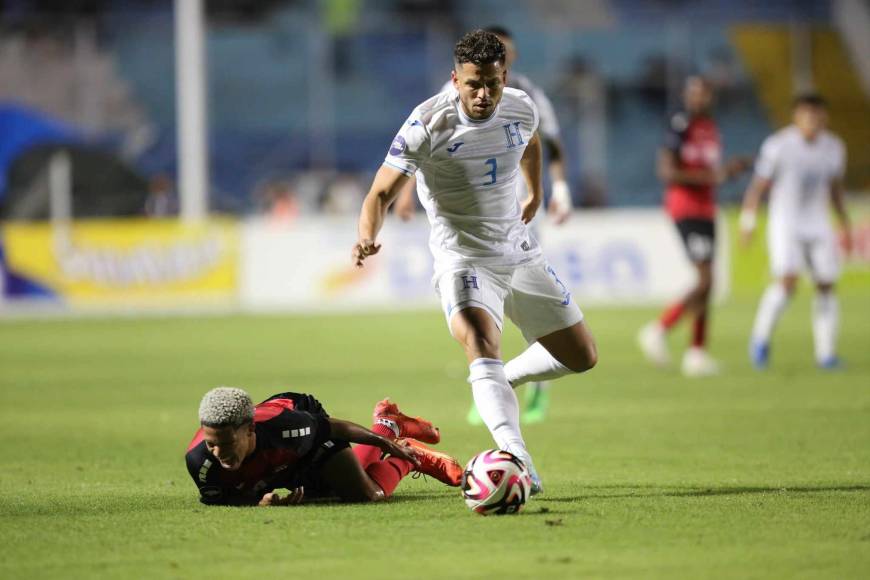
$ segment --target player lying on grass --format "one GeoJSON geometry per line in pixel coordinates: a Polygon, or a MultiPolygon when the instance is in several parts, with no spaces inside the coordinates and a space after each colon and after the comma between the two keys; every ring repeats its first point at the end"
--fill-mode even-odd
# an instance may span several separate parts
{"type": "Polygon", "coordinates": [[[299,504],[306,497],[324,497],[361,502],[384,500],[392,494],[401,479],[412,471],[428,475],[450,486],[459,486],[462,468],[451,456],[431,450],[421,442],[439,443],[441,433],[428,421],[403,415],[395,404],[386,399],[375,405],[372,431],[347,421],[330,418],[318,400],[309,394],[280,393],[255,406],[243,389],[220,387],[206,393],[199,407],[200,427],[189,446],[186,456],[188,470],[199,490],[201,501],[206,504],[275,506],[299,504]],[[275,492],[280,487],[291,491],[286,496],[275,492]]]}

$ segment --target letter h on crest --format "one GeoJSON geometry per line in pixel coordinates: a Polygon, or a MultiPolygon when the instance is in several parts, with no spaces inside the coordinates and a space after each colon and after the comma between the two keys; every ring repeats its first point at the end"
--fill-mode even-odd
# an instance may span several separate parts
{"type": "Polygon", "coordinates": [[[463,288],[468,289],[470,288],[479,289],[477,278],[477,276],[473,275],[462,275],[463,284],[463,288]]]}
{"type": "Polygon", "coordinates": [[[503,125],[507,141],[507,147],[511,148],[525,144],[521,133],[520,126],[521,122],[514,122],[503,125]]]}

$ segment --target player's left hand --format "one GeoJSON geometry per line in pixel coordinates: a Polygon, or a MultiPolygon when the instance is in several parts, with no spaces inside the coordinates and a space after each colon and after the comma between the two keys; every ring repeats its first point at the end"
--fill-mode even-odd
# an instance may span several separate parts
{"type": "Polygon", "coordinates": [[[573,209],[573,204],[569,187],[567,183],[564,179],[554,181],[552,185],[551,198],[547,210],[553,222],[557,225],[563,224],[570,216],[573,209]]]}
{"type": "Polygon", "coordinates": [[[304,488],[300,486],[287,495],[282,497],[278,493],[272,492],[265,494],[258,504],[262,507],[273,506],[281,506],[298,505],[302,502],[304,495],[304,488]]]}
{"type": "Polygon", "coordinates": [[[551,200],[547,211],[550,216],[552,222],[557,225],[565,223],[571,214],[571,209],[565,207],[555,200],[551,200]]]}
{"type": "Polygon", "coordinates": [[[533,196],[531,196],[523,203],[522,212],[522,218],[523,223],[528,224],[532,221],[535,216],[540,205],[540,199],[533,196]]]}

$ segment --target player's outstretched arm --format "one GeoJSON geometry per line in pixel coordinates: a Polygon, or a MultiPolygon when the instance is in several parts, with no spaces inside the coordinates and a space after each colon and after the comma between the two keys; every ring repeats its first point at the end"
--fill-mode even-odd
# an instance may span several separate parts
{"type": "Polygon", "coordinates": [[[359,221],[359,238],[352,251],[352,257],[354,264],[358,267],[362,267],[365,259],[369,256],[377,253],[381,246],[375,242],[376,238],[382,227],[389,207],[399,194],[403,187],[411,178],[407,175],[389,166],[383,165],[376,174],[369,192],[364,200],[359,221]]]}
{"type": "Polygon", "coordinates": [[[548,212],[556,224],[562,224],[568,219],[573,208],[573,204],[566,176],[562,143],[557,139],[543,138],[543,143],[547,150],[549,163],[549,173],[552,185],[550,202],[548,212]]]}
{"type": "Polygon", "coordinates": [[[770,179],[756,175],[745,192],[741,211],[739,219],[739,225],[741,240],[744,246],[750,245],[756,226],[758,209],[765,194],[769,189],[772,183],[770,179]]]}
{"type": "Polygon", "coordinates": [[[522,221],[527,224],[533,219],[543,200],[542,169],[542,143],[537,131],[530,140],[524,152],[520,162],[521,169],[527,185],[529,196],[523,204],[522,213],[522,221]]]}
{"type": "Polygon", "coordinates": [[[415,457],[412,448],[400,445],[357,424],[347,421],[330,418],[330,437],[352,443],[377,447],[385,453],[404,459],[418,466],[419,462],[415,457]]]}
{"type": "Polygon", "coordinates": [[[830,185],[830,190],[831,202],[842,232],[845,250],[847,253],[851,252],[852,246],[851,228],[849,216],[846,208],[844,190],[842,179],[838,178],[833,180],[830,185]]]}

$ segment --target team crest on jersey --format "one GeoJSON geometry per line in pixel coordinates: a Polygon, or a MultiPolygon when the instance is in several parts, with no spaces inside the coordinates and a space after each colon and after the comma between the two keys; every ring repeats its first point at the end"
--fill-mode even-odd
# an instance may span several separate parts
{"type": "Polygon", "coordinates": [[[507,142],[508,149],[524,144],[524,142],[520,128],[521,122],[511,122],[503,125],[507,142]]]}
{"type": "Polygon", "coordinates": [[[397,156],[403,153],[406,149],[406,141],[401,135],[397,135],[392,142],[389,152],[392,155],[397,156]]]}

